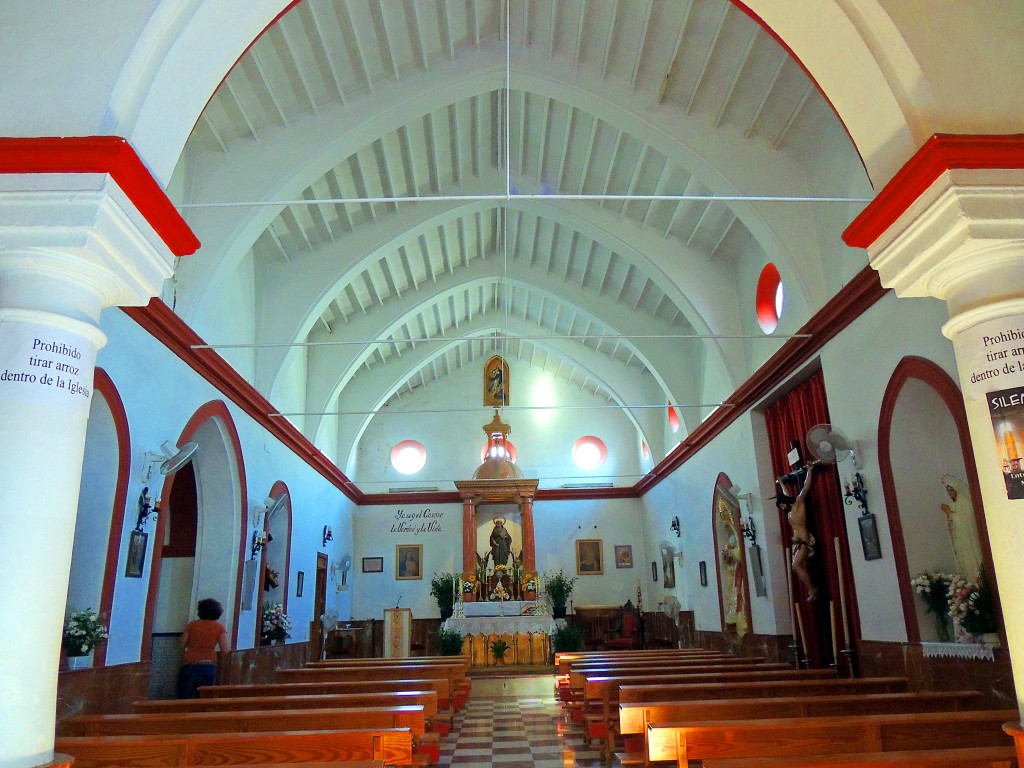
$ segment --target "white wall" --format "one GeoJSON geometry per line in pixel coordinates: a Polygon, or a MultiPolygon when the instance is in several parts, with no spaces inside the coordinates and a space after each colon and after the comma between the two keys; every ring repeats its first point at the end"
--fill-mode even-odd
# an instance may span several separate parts
{"type": "MultiPolygon", "coordinates": [[[[134,509],[142,484],[142,452],[157,450],[164,440],[176,440],[193,413],[206,402],[227,399],[118,309],[105,310],[100,323],[110,342],[99,353],[98,364],[108,372],[124,403],[133,450],[125,519],[119,550],[107,664],[138,661],[153,548],[152,537],[141,580],[123,577],[129,532],[134,526],[134,509]]],[[[306,640],[313,611],[313,588],[317,551],[325,551],[332,560],[352,549],[351,504],[341,493],[233,404],[227,403],[242,446],[247,509],[237,511],[246,521],[245,558],[249,555],[248,541],[253,529],[252,506],[263,501],[274,482],[281,479],[289,486],[293,514],[289,609],[293,624],[292,642],[306,640]],[[307,580],[302,599],[295,596],[296,571],[303,570],[307,580]],[[334,528],[334,541],[322,546],[322,527],[328,524],[334,528]]],[[[255,610],[238,614],[239,647],[251,647],[255,631],[255,610]]],[[[327,604],[347,613],[349,594],[329,591],[327,604]]],[[[234,602],[234,593],[214,596],[226,603],[234,602]]],[[[240,563],[224,563],[224,569],[240,568],[240,563]]],[[[189,605],[186,613],[194,617],[195,605],[189,605]]]]}

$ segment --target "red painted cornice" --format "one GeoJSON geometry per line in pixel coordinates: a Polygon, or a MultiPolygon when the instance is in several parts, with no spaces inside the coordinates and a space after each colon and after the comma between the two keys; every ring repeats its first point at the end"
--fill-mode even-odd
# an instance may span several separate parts
{"type": "Polygon", "coordinates": [[[211,348],[194,348],[206,343],[161,300],[155,298],[145,307],[121,307],[123,311],[236,405],[267,430],[355,503],[363,503],[364,494],[286,418],[270,416],[278,410],[211,348]]]}
{"type": "Polygon", "coordinates": [[[175,256],[191,255],[200,247],[200,242],[128,142],[123,138],[115,136],[96,136],[92,137],[76,137],[0,138],[0,174],[58,174],[91,173],[110,175],[175,256]]]}
{"type": "Polygon", "coordinates": [[[848,227],[841,237],[849,247],[868,248],[944,173],[953,169],[1024,169],[1024,134],[1008,135],[956,135],[936,134],[931,137],[900,170],[848,227]]]}
{"type": "Polygon", "coordinates": [[[721,433],[738,418],[772,392],[842,330],[888,292],[880,284],[878,274],[870,267],[865,267],[827,304],[796,332],[799,336],[791,338],[726,400],[732,406],[719,408],[634,487],[637,495],[642,496],[664,479],[721,433]]]}

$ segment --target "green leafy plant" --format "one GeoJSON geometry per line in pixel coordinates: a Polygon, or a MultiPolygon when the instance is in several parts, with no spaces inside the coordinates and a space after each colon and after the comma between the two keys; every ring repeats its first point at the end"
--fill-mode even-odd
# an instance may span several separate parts
{"type": "Polygon", "coordinates": [[[90,609],[71,613],[66,620],[63,631],[62,644],[68,656],[85,656],[102,641],[108,639],[108,632],[106,627],[102,622],[98,614],[90,609]]]}
{"type": "Polygon", "coordinates": [[[561,568],[557,573],[544,575],[544,588],[551,600],[554,607],[565,607],[573,590],[578,577],[568,577],[561,568]]]}
{"type": "Polygon", "coordinates": [[[460,655],[462,651],[464,638],[462,634],[457,631],[446,629],[442,626],[437,635],[437,649],[439,654],[445,656],[453,656],[460,655]]]}
{"type": "Polygon", "coordinates": [[[460,578],[457,574],[446,572],[433,574],[431,581],[430,592],[436,599],[443,618],[451,617],[460,578]]]}
{"type": "Polygon", "coordinates": [[[553,651],[558,652],[574,652],[582,649],[582,632],[580,628],[574,625],[568,623],[557,628],[551,636],[551,642],[553,651]]]}
{"type": "Polygon", "coordinates": [[[493,657],[497,661],[501,661],[509,647],[505,641],[501,640],[496,640],[491,643],[491,649],[493,657]]]}

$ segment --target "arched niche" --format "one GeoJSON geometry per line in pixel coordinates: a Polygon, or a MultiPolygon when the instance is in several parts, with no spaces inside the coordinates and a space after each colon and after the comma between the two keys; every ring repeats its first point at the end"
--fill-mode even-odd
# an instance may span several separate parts
{"type": "Polygon", "coordinates": [[[522,550],[524,574],[533,574],[536,570],[536,550],[533,519],[533,503],[539,481],[535,479],[511,478],[502,480],[478,480],[454,481],[463,503],[463,580],[476,575],[478,545],[479,537],[483,535],[485,543],[489,538],[495,516],[508,518],[508,512],[518,507],[519,519],[511,521],[517,529],[513,535],[513,547],[517,542],[522,550]],[[498,505],[496,509],[483,514],[480,509],[483,505],[498,505]]]}
{"type": "MultiPolygon", "coordinates": [[[[120,545],[124,528],[131,449],[127,418],[120,396],[113,382],[103,369],[97,368],[94,374],[94,393],[91,403],[84,456],[67,601],[67,612],[92,608],[97,611],[109,628],[115,626],[112,611],[120,545]]],[[[93,664],[98,667],[106,665],[107,643],[101,643],[94,651],[93,664]]]]}
{"type": "Polygon", "coordinates": [[[740,636],[752,631],[752,622],[746,558],[739,501],[732,493],[733,484],[726,473],[720,473],[715,484],[712,503],[712,528],[715,545],[715,557],[718,579],[720,616],[723,632],[735,632],[740,636]]]}
{"type": "Polygon", "coordinates": [[[907,356],[897,365],[887,386],[881,406],[878,431],[880,470],[907,637],[911,643],[937,639],[933,618],[926,614],[923,603],[914,593],[911,580],[923,570],[956,571],[952,545],[941,505],[949,501],[942,480],[944,473],[961,477],[967,484],[986,575],[995,582],[975,463],[961,394],[953,380],[936,364],[923,358],[907,356]]]}
{"type": "Polygon", "coordinates": [[[255,581],[259,599],[255,600],[256,615],[254,644],[260,644],[264,603],[281,603],[288,614],[289,595],[292,518],[291,498],[287,485],[279,480],[274,483],[266,497],[266,503],[274,499],[282,499],[282,503],[275,511],[272,506],[262,519],[262,530],[265,535],[265,543],[260,551],[261,560],[259,578],[255,581]],[[272,568],[278,575],[276,587],[272,583],[267,573],[268,568],[272,568]]]}

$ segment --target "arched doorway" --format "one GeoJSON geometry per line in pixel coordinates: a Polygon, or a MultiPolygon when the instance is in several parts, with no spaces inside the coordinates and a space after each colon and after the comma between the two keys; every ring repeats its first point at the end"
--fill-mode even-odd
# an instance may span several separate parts
{"type": "Polygon", "coordinates": [[[149,587],[143,657],[152,659],[151,696],[170,695],[180,656],[177,639],[186,622],[194,616],[198,599],[213,597],[223,602],[225,613],[221,620],[228,629],[233,647],[237,647],[241,578],[239,573],[242,554],[246,498],[240,442],[230,414],[222,401],[212,401],[199,408],[182,431],[178,445],[191,441],[198,446],[190,464],[167,477],[160,495],[162,512],[158,520],[153,551],[153,572],[149,587]],[[194,506],[195,532],[190,534],[189,517],[194,506]],[[164,560],[165,547],[171,556],[164,560]]]}
{"type": "MultiPolygon", "coordinates": [[[[938,633],[934,618],[927,615],[922,601],[916,598],[910,580],[924,570],[952,573],[961,570],[957,563],[981,561],[994,585],[994,575],[975,463],[960,391],[951,378],[937,365],[920,357],[905,357],[892,374],[881,405],[879,423],[879,462],[908,642],[937,641],[938,633]],[[973,520],[961,522],[958,528],[961,539],[966,535],[975,541],[961,544],[958,559],[943,504],[955,515],[971,514],[973,520]],[[961,486],[956,503],[950,498],[945,485],[961,486]],[[907,537],[904,531],[914,531],[913,536],[907,537]],[[975,546],[976,554],[966,551],[975,546]]],[[[976,574],[961,574],[972,579],[976,574]]]]}

